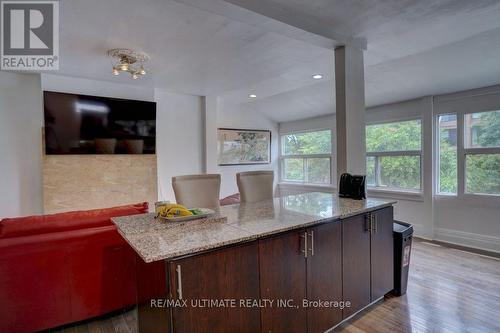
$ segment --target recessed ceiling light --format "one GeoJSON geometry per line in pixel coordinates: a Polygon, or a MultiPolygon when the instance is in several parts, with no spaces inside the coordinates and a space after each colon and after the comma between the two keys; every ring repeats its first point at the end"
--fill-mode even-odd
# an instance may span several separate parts
{"type": "Polygon", "coordinates": [[[323,77],[324,76],[320,74],[319,74],[312,75],[312,78],[315,79],[322,79],[323,77]]]}
{"type": "Polygon", "coordinates": [[[258,96],[254,94],[250,94],[249,97],[250,98],[255,98],[258,96]]]}

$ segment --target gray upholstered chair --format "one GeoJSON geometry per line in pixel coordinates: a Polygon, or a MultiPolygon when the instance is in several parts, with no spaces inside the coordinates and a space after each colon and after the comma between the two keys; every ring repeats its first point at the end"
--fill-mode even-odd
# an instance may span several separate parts
{"type": "Polygon", "coordinates": [[[250,172],[245,172],[237,173],[236,178],[241,200],[242,203],[247,202],[256,202],[274,198],[273,197],[273,191],[274,171],[252,171],[250,172]]]}
{"type": "Polygon", "coordinates": [[[175,195],[176,202],[187,207],[212,208],[219,208],[219,200],[221,177],[219,174],[205,174],[203,175],[191,175],[172,177],[172,184],[175,195]]]}

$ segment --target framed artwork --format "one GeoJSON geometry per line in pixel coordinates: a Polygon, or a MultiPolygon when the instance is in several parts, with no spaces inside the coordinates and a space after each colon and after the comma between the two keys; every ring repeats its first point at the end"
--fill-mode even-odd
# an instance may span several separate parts
{"type": "Polygon", "coordinates": [[[218,128],[218,166],[239,165],[262,164],[267,164],[271,163],[271,130],[265,130],[233,129],[225,128],[218,128]]]}

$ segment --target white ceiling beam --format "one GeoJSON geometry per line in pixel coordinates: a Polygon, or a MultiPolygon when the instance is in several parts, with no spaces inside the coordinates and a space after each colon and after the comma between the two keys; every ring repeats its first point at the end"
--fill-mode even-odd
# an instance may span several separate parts
{"type": "Polygon", "coordinates": [[[277,8],[268,4],[264,1],[220,0],[173,0],[217,15],[223,16],[236,21],[261,28],[266,31],[272,32],[317,46],[329,49],[334,49],[339,46],[348,45],[355,48],[366,50],[366,40],[361,38],[350,38],[337,33],[329,29],[330,25],[316,20],[302,20],[302,17],[298,15],[286,15],[277,8]]]}

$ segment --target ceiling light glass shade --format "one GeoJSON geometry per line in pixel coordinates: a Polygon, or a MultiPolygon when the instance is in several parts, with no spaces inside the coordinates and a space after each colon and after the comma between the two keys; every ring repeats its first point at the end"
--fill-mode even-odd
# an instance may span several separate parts
{"type": "Polygon", "coordinates": [[[311,77],[314,79],[320,79],[324,77],[320,74],[315,74],[311,77]]]}
{"type": "Polygon", "coordinates": [[[258,96],[254,94],[250,94],[249,97],[250,98],[255,98],[258,96]]]}
{"type": "Polygon", "coordinates": [[[143,52],[139,52],[128,49],[121,48],[117,49],[112,49],[107,52],[108,56],[113,59],[112,66],[112,75],[119,75],[121,71],[129,73],[134,80],[139,78],[147,73],[144,67],[144,62],[148,61],[150,58],[147,54],[143,52]]]}

